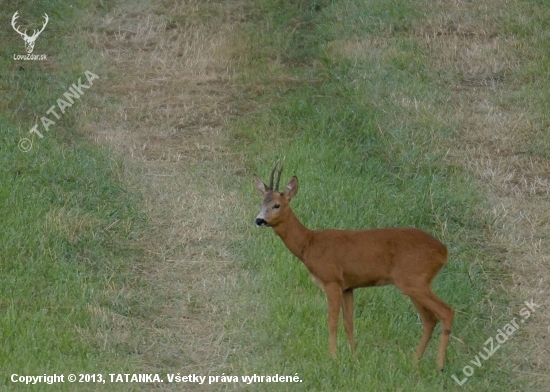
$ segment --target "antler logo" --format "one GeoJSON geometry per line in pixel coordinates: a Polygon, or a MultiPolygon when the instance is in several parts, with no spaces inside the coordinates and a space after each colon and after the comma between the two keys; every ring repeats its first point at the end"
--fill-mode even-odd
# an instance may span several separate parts
{"type": "Polygon", "coordinates": [[[39,31],[33,29],[33,33],[30,37],[26,34],[27,30],[21,32],[16,25],[16,20],[18,17],[18,11],[13,15],[11,23],[14,30],[21,35],[25,43],[25,47],[28,54],[32,53],[34,48],[35,42],[39,35],[45,28],[49,20],[48,15],[44,13],[44,18],[45,20],[42,27],[39,31]]]}

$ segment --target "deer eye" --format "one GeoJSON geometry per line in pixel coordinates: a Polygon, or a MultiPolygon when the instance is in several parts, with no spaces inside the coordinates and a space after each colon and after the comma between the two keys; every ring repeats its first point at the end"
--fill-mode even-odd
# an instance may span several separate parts
{"type": "Polygon", "coordinates": [[[277,209],[281,207],[280,206],[279,204],[275,204],[273,207],[273,209],[277,209]]]}

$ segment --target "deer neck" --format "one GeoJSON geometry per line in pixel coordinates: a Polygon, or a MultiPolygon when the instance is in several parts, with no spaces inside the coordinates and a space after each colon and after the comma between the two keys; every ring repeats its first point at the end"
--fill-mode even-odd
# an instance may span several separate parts
{"type": "Polygon", "coordinates": [[[273,227],[275,232],[282,240],[287,248],[298,258],[302,261],[304,261],[304,255],[309,244],[312,233],[312,231],[305,227],[298,219],[290,208],[288,215],[282,222],[273,227]]]}

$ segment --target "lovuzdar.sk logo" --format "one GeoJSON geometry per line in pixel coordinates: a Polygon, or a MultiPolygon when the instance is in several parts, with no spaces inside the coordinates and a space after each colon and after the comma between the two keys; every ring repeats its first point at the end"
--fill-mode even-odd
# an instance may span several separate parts
{"type": "Polygon", "coordinates": [[[46,60],[46,54],[38,55],[33,55],[32,53],[34,49],[35,43],[38,37],[44,30],[47,24],[48,24],[49,18],[47,14],[43,15],[44,21],[40,30],[34,29],[32,35],[27,35],[27,28],[23,31],[16,25],[16,21],[19,16],[17,10],[12,17],[11,24],[14,30],[23,38],[27,55],[18,55],[14,54],[14,60],[46,60]]]}

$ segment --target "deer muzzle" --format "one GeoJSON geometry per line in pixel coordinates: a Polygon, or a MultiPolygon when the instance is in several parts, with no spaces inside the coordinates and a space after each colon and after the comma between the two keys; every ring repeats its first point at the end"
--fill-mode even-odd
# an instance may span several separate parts
{"type": "Polygon", "coordinates": [[[262,227],[266,226],[268,225],[267,221],[266,221],[262,218],[257,218],[255,221],[256,225],[262,227]]]}

